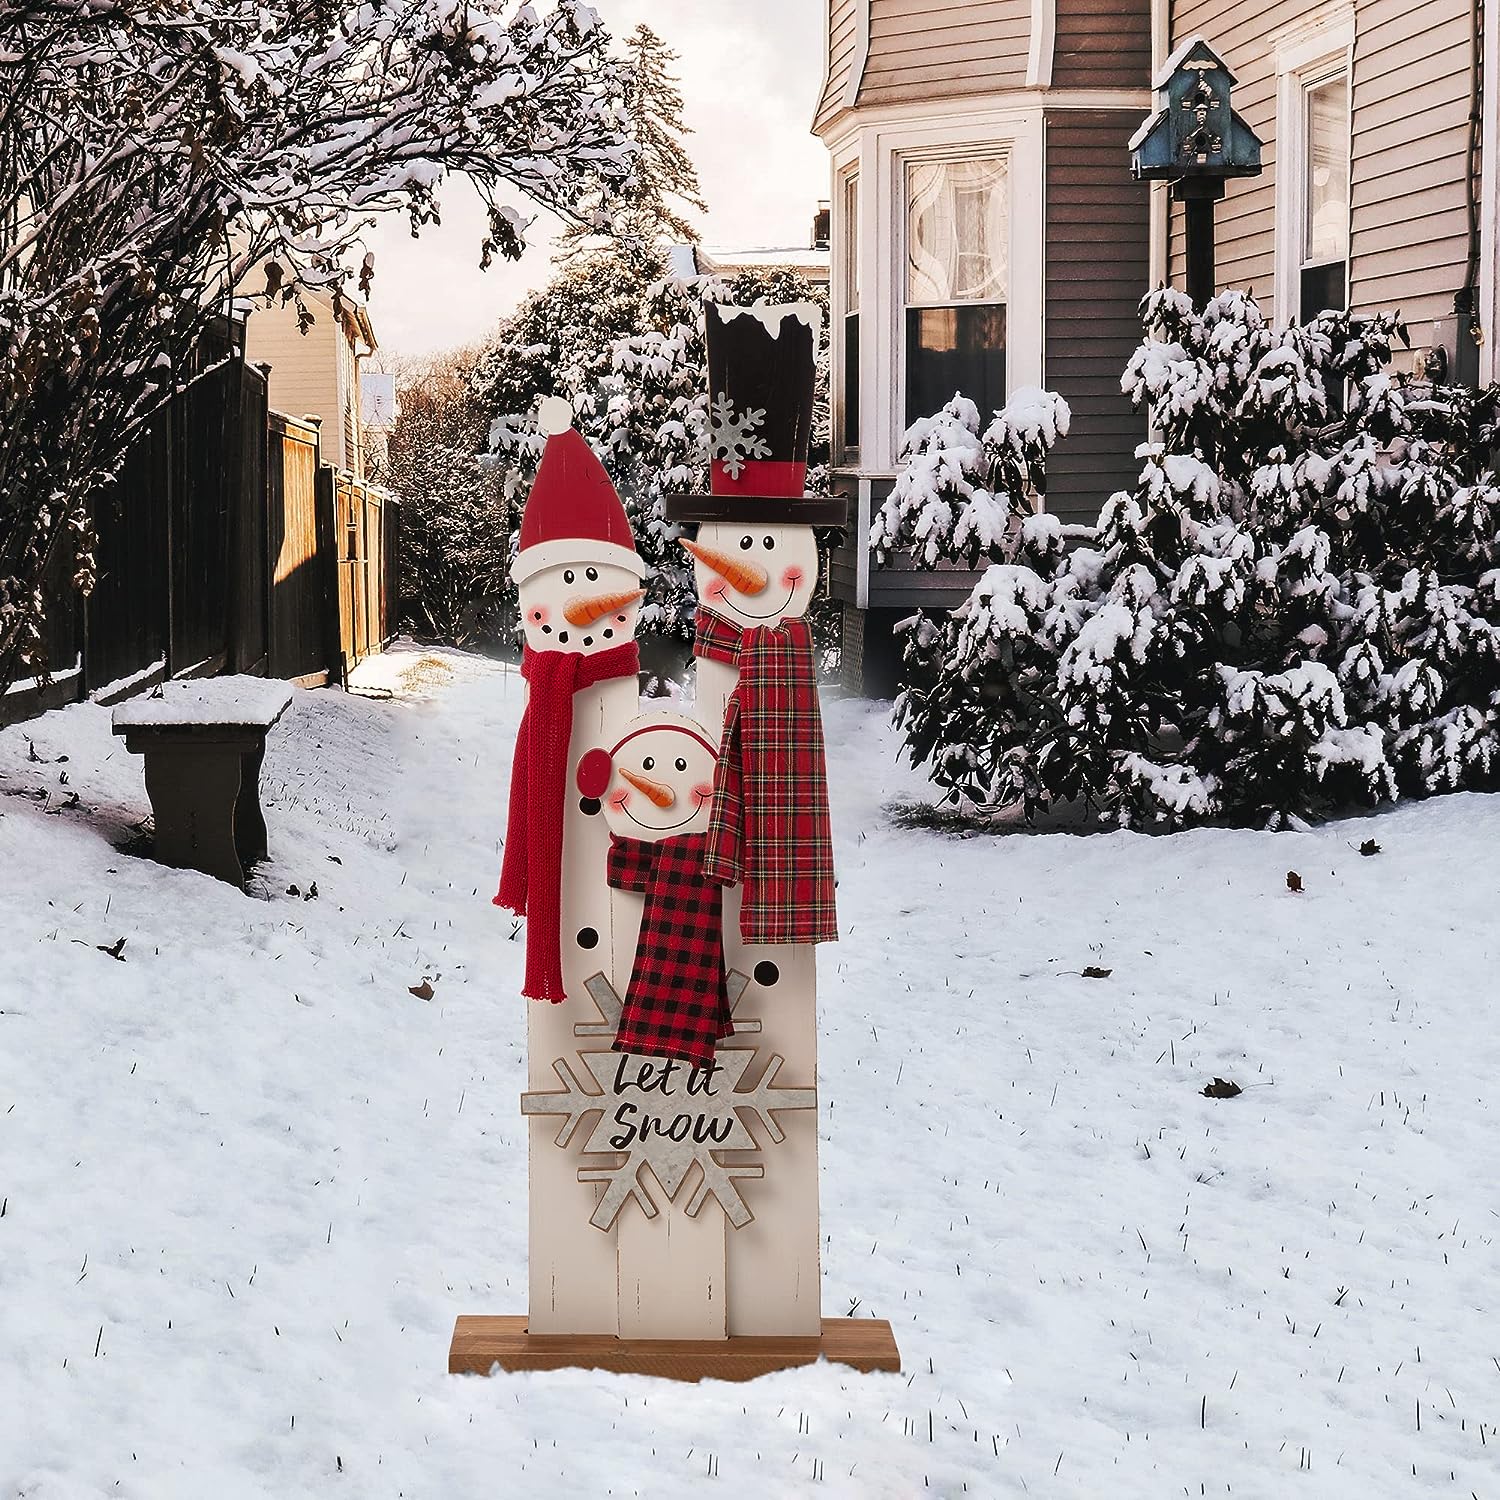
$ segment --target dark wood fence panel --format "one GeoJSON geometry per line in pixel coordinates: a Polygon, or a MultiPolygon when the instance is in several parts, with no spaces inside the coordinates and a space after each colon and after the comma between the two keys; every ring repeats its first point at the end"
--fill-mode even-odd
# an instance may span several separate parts
{"type": "Polygon", "coordinates": [[[260,675],[267,672],[270,601],[269,585],[268,432],[267,376],[261,369],[246,365],[242,371],[240,411],[240,468],[233,494],[234,520],[232,543],[230,647],[232,671],[260,675]]]}
{"type": "Polygon", "coordinates": [[[320,474],[332,472],[320,466],[317,426],[272,412],[267,421],[267,499],[270,584],[269,675],[312,684],[327,681],[331,661],[327,611],[333,567],[319,524],[320,474]]]}

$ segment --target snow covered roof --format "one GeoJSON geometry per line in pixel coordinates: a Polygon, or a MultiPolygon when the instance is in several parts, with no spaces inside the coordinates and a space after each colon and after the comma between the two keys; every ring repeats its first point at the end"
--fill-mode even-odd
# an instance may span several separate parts
{"type": "Polygon", "coordinates": [[[1183,63],[1194,48],[1201,47],[1211,53],[1228,77],[1231,84],[1237,81],[1235,76],[1212,46],[1201,34],[1195,34],[1182,42],[1164,62],[1153,78],[1152,85],[1154,89],[1163,88],[1171,76],[1183,63]]]}
{"type": "Polygon", "coordinates": [[[245,675],[231,675],[215,678],[174,681],[163,684],[158,690],[129,700],[113,709],[112,726],[115,734],[131,728],[148,728],[180,725],[269,727],[277,721],[292,701],[292,691],[286,682],[245,675]]]}

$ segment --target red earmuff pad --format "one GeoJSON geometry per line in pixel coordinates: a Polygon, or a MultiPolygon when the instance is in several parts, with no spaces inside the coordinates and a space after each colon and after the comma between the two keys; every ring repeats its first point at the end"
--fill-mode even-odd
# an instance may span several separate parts
{"type": "Polygon", "coordinates": [[[595,748],[585,753],[578,763],[576,774],[576,781],[579,792],[584,796],[601,800],[611,780],[613,766],[611,753],[601,748],[595,748]]]}

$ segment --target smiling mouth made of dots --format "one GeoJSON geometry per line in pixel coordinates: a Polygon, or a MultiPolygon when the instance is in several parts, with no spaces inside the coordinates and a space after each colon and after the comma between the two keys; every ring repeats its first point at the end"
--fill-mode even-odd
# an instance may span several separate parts
{"type": "MultiPolygon", "coordinates": [[[[557,641],[561,644],[567,644],[571,637],[566,629],[557,633],[557,641]]],[[[612,627],[607,627],[600,633],[603,640],[611,640],[614,636],[614,631],[612,627]]],[[[582,639],[582,645],[589,646],[594,645],[594,637],[586,634],[582,639]]],[[[543,634],[549,635],[553,633],[553,627],[548,624],[541,624],[540,629],[543,634]]],[[[627,614],[618,614],[615,622],[622,625],[627,623],[628,618],[627,614]]],[[[538,618],[539,612],[532,617],[534,621],[538,618]]]]}

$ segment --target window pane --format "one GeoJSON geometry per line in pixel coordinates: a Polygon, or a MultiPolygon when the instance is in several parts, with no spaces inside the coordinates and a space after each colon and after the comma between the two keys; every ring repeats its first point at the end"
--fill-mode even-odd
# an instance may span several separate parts
{"type": "Polygon", "coordinates": [[[943,308],[910,308],[906,314],[906,424],[937,411],[958,392],[974,401],[985,419],[1005,403],[1006,308],[1000,305],[974,305],[943,308]]]}
{"type": "Polygon", "coordinates": [[[855,449],[859,447],[859,398],[860,394],[859,373],[859,317],[857,313],[846,316],[844,323],[845,332],[842,365],[844,383],[843,400],[843,443],[846,448],[855,449]]]}
{"type": "Polygon", "coordinates": [[[907,164],[907,302],[912,304],[966,301],[1004,301],[1007,292],[1008,246],[1007,164],[1002,160],[917,162],[907,164]]]}
{"type": "Polygon", "coordinates": [[[854,176],[846,179],[844,190],[843,230],[842,241],[846,304],[849,311],[858,311],[860,304],[860,291],[858,253],[858,177],[854,176]]]}
{"type": "Polygon", "coordinates": [[[1345,280],[1345,262],[1341,259],[1324,265],[1305,267],[1300,273],[1300,296],[1299,319],[1304,324],[1324,310],[1343,311],[1346,305],[1345,280]]]}
{"type": "Polygon", "coordinates": [[[1347,77],[1339,76],[1307,90],[1307,167],[1304,263],[1323,263],[1347,259],[1349,215],[1349,133],[1347,77]]]}

